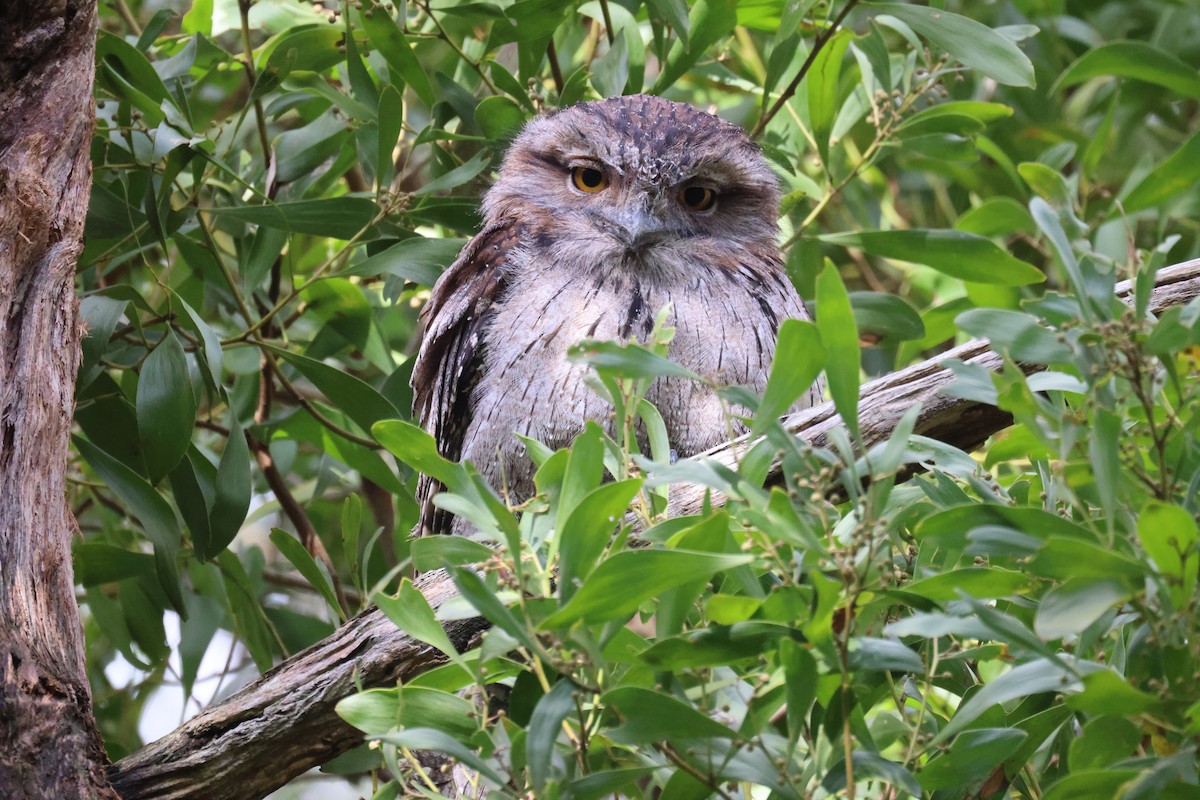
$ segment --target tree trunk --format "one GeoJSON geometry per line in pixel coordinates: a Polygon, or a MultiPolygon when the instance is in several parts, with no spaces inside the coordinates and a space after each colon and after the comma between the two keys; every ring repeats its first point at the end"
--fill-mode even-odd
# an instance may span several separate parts
{"type": "Polygon", "coordinates": [[[75,529],[64,490],[75,380],[79,361],[80,323],[73,289],[90,189],[90,151],[96,12],[94,0],[8,0],[0,5],[0,798],[115,798],[102,769],[107,761],[92,713],[80,619],[74,596],[71,544],[75,529]]]}

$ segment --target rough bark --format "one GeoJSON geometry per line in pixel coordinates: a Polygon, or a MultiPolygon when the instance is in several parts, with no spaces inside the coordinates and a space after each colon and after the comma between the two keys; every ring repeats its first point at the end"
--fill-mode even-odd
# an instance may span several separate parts
{"type": "Polygon", "coordinates": [[[107,761],[92,713],[79,613],[75,600],[70,546],[75,527],[63,493],[81,332],[73,286],[90,189],[90,142],[93,122],[92,89],[96,11],[94,0],[34,0],[0,4],[0,798],[112,798],[103,768],[107,761]]]}
{"type": "MultiPolygon", "coordinates": [[[[110,777],[126,799],[216,797],[228,800],[249,800],[262,797],[296,776],[359,743],[362,737],[338,719],[333,706],[358,684],[366,687],[392,685],[399,679],[407,680],[444,661],[441,656],[397,629],[375,608],[357,616],[330,636],[287,661],[225,701],[206,710],[170,734],[112,766],[110,777]]],[[[1003,360],[978,339],[926,361],[864,385],[860,402],[860,425],[867,445],[886,439],[902,415],[917,402],[923,406],[915,432],[968,450],[1011,423],[1011,418],[995,408],[941,394],[954,377],[941,363],[954,357],[997,370],[1003,360]]],[[[1200,295],[1200,259],[1159,271],[1151,310],[1187,303],[1200,295]]],[[[789,418],[787,429],[818,446],[840,422],[830,402],[789,418]]],[[[418,586],[435,609],[456,594],[453,582],[441,571],[424,574],[418,586]]],[[[445,630],[460,649],[489,624],[482,619],[449,622],[445,630]]],[[[697,487],[678,487],[674,506],[683,514],[698,508],[705,491],[697,487]]],[[[737,440],[709,455],[733,464],[747,441],[737,440]]],[[[1127,283],[1117,286],[1118,296],[1127,299],[1131,290],[1127,283]]]]}

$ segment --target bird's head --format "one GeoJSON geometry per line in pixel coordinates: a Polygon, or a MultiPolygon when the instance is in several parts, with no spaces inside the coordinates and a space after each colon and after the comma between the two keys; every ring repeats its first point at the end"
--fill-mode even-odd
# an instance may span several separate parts
{"type": "Polygon", "coordinates": [[[506,154],[497,182],[485,197],[484,214],[489,221],[509,215],[530,222],[548,245],[569,243],[575,258],[651,263],[667,258],[678,264],[711,247],[713,242],[775,247],[779,193],[776,178],[757,147],[739,127],[689,106],[645,94],[579,104],[530,121],[506,154]]]}

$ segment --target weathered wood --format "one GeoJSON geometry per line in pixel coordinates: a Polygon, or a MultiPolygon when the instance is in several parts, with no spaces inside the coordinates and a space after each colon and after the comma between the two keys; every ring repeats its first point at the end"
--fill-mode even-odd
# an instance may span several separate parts
{"type": "MultiPolygon", "coordinates": [[[[361,743],[362,736],[333,713],[335,704],[361,686],[388,686],[411,679],[445,660],[438,651],[404,634],[374,607],[352,618],[330,636],[277,666],[241,691],[193,718],[165,737],[118,762],[110,771],[112,782],[123,798],[218,798],[234,800],[262,797],[300,774],[361,743]]],[[[417,585],[435,610],[457,591],[445,572],[438,571],[419,577],[417,585]]],[[[453,645],[466,650],[471,640],[489,624],[479,618],[446,623],[445,629],[453,645]]]]}
{"type": "Polygon", "coordinates": [[[102,766],[107,762],[93,717],[79,613],[75,601],[70,549],[75,526],[65,499],[65,478],[79,354],[79,318],[73,286],[91,183],[92,88],[96,16],[95,0],[33,0],[0,4],[0,798],[113,798],[102,766]]]}
{"type": "MultiPolygon", "coordinates": [[[[322,641],[285,662],[227,700],[204,711],[167,736],[115,764],[110,777],[127,800],[138,798],[220,797],[229,800],[253,800],[361,741],[361,737],[339,720],[333,709],[337,701],[354,690],[356,679],[368,687],[394,684],[397,679],[409,679],[443,661],[439,655],[395,628],[376,608],[363,612],[322,641]]],[[[954,377],[941,363],[954,357],[995,370],[1003,361],[984,341],[973,341],[922,363],[863,385],[860,406],[860,426],[867,444],[885,440],[902,414],[919,401],[923,406],[916,432],[969,450],[1009,423],[1009,418],[996,409],[941,394],[954,377]]],[[[1155,310],[1188,302],[1200,294],[1200,264],[1199,260],[1161,270],[1151,306],[1155,310]]],[[[833,427],[841,423],[829,402],[789,418],[787,428],[815,444],[822,444],[833,427]]],[[[418,585],[435,609],[456,594],[451,580],[441,571],[425,574],[418,585]]],[[[446,629],[456,646],[464,646],[488,624],[478,619],[448,623],[446,629]]],[[[698,507],[705,492],[695,487],[677,487],[676,507],[683,513],[698,507]]],[[[739,439],[709,455],[734,464],[748,442],[739,439]]],[[[1121,284],[1117,295],[1127,298],[1131,287],[1121,284]]]]}

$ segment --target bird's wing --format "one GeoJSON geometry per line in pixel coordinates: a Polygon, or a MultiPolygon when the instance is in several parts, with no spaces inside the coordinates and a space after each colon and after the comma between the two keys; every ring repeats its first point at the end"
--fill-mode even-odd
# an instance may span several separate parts
{"type": "MultiPolygon", "coordinates": [[[[457,259],[440,277],[421,313],[425,332],[412,374],[411,384],[414,392],[413,413],[423,428],[435,437],[442,457],[456,461],[461,457],[464,436],[471,416],[470,406],[472,389],[478,379],[482,360],[482,339],[492,305],[502,294],[505,282],[505,264],[510,252],[520,239],[521,226],[509,219],[490,223],[467,244],[457,259]]],[[[432,497],[444,487],[423,474],[418,482],[417,497],[421,512],[419,534],[449,532],[450,514],[432,506],[432,497]]]]}

